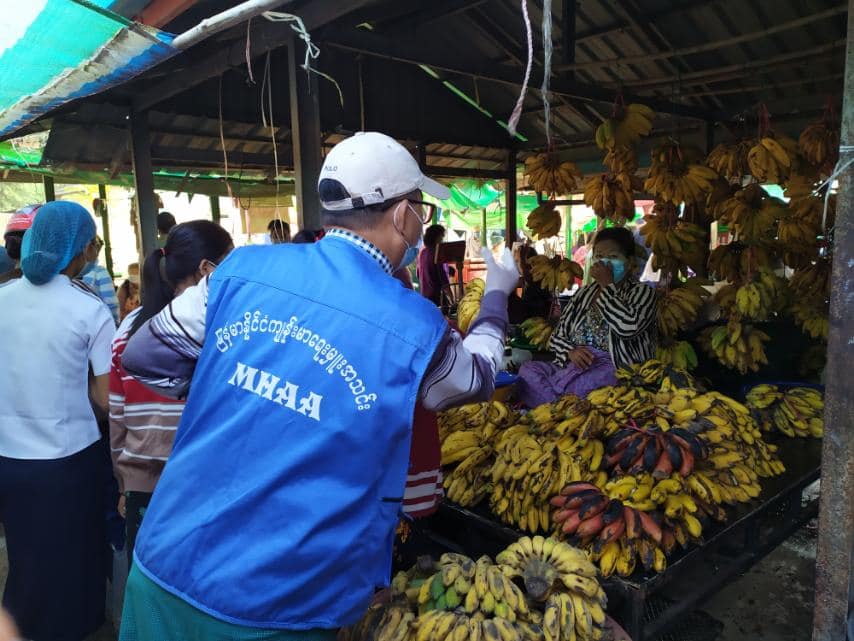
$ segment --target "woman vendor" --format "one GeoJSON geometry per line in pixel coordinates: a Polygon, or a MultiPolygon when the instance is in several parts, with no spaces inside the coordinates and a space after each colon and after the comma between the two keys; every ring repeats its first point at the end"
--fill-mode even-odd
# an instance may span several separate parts
{"type": "Polygon", "coordinates": [[[635,273],[635,244],[631,232],[624,228],[609,228],[598,231],[593,246],[593,260],[590,274],[592,282],[582,288],[569,300],[551,337],[549,346],[556,356],[554,362],[527,362],[520,369],[519,393],[522,401],[530,407],[553,401],[563,395],[571,393],[583,397],[594,389],[616,383],[615,368],[642,362],[654,357],[656,346],[655,326],[656,304],[656,291],[638,282],[635,273]]]}

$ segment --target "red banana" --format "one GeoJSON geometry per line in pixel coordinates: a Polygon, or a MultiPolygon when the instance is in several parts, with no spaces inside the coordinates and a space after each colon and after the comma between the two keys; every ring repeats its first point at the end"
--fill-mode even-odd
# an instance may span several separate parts
{"type": "Polygon", "coordinates": [[[575,531],[575,535],[582,537],[592,536],[598,534],[604,526],[602,513],[599,513],[586,519],[581,522],[575,531]]]}
{"type": "Polygon", "coordinates": [[[660,544],[662,540],[662,531],[661,527],[650,514],[639,509],[637,512],[639,516],[642,528],[646,534],[656,542],[660,544]]]}

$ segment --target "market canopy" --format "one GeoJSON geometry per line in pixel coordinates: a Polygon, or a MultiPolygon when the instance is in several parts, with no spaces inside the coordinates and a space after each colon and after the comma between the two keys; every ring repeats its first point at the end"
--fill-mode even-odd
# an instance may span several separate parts
{"type": "Polygon", "coordinates": [[[92,95],[123,83],[178,52],[170,45],[173,35],[131,21],[108,10],[112,0],[28,0],[12,2],[13,7],[4,6],[3,18],[0,22],[0,139],[55,108],[76,99],[92,95]]]}
{"type": "MultiPolygon", "coordinates": [[[[460,227],[470,228],[483,226],[484,209],[486,212],[486,229],[504,229],[506,224],[505,192],[501,189],[496,181],[471,180],[461,179],[449,185],[450,197],[445,200],[438,200],[425,195],[426,198],[440,207],[442,221],[451,228],[460,227]]],[[[536,196],[516,194],[517,229],[523,228],[528,215],[538,205],[536,196]]]]}

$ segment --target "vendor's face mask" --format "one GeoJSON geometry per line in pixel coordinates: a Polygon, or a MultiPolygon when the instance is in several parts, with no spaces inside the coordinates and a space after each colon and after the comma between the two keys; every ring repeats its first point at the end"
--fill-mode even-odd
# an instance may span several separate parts
{"type": "Polygon", "coordinates": [[[619,282],[624,278],[626,270],[625,260],[614,258],[603,258],[599,261],[610,266],[613,274],[614,282],[619,282]]]}

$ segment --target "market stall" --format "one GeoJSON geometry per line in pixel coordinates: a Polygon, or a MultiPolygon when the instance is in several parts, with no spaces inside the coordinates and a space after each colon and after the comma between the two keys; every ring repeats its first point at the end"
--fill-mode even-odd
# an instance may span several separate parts
{"type": "MultiPolygon", "coordinates": [[[[820,408],[813,394],[788,389],[817,382],[826,364],[829,443],[824,446],[822,522],[816,626],[818,638],[840,640],[854,531],[850,494],[851,453],[850,320],[850,104],[841,103],[843,77],[854,67],[844,51],[846,3],[727,3],[571,2],[519,3],[503,0],[452,3],[363,0],[348,3],[317,1],[287,3],[301,19],[302,31],[260,14],[180,50],[170,37],[211,16],[202,2],[156,34],[172,58],[90,96],[63,94],[57,105],[29,105],[26,123],[4,119],[3,137],[50,129],[45,155],[30,156],[3,142],[3,180],[21,169],[59,180],[69,174],[100,183],[132,181],[147,205],[139,210],[150,220],[154,186],[200,193],[296,196],[295,219],[308,228],[319,225],[319,207],[311,196],[321,159],[331,146],[357,130],[380,129],[406,143],[425,172],[444,180],[505,181],[507,185],[464,195],[443,224],[468,232],[481,225],[483,242],[495,234],[558,246],[529,264],[531,281],[564,304],[584,271],[567,250],[574,229],[591,230],[633,222],[642,208],[639,244],[651,251],[658,276],[658,361],[675,374],[627,385],[622,394],[565,401],[557,424],[597,414],[596,427],[564,426],[567,447],[549,447],[538,414],[495,405],[496,419],[447,430],[442,437],[462,440],[467,457],[446,461],[447,507],[430,530],[437,557],[444,549],[494,555],[524,533],[575,535],[553,521],[566,505],[549,503],[573,483],[591,483],[611,501],[629,501],[629,521],[639,512],[652,513],[650,531],[670,521],[673,537],[636,549],[619,542],[619,559],[581,539],[572,541],[589,550],[612,597],[611,611],[637,640],[651,636],[782,540],[815,509],[814,502],[800,509],[800,491],[816,477],[820,408]],[[738,460],[739,477],[721,498],[687,466],[655,480],[682,491],[659,493],[661,501],[618,499],[637,475],[607,457],[609,444],[630,420],[652,440],[697,421],[695,464],[700,473],[722,473],[738,460]],[[534,441],[510,456],[556,457],[559,479],[518,490],[518,515],[500,495],[497,442],[516,426],[534,441]],[[661,588],[692,572],[703,577],[698,588],[652,622],[643,619],[661,588]],[[578,221],[558,203],[581,200],[586,213],[578,221]],[[780,389],[746,393],[766,381],[784,381],[780,389]],[[710,234],[711,225],[728,228],[728,243],[710,234]],[[710,461],[715,455],[738,456],[720,469],[710,461]],[[694,563],[721,566],[712,579],[694,563]],[[537,194],[526,203],[516,191],[537,194]]],[[[556,315],[545,313],[521,322],[514,338],[545,360],[556,315]]],[[[462,330],[475,319],[481,291],[474,284],[456,313],[462,330]]],[[[467,640],[457,618],[444,617],[443,623],[467,640]]],[[[513,485],[536,476],[516,469],[513,485]]],[[[676,445],[680,464],[689,457],[676,445]]]]}
{"type": "MultiPolygon", "coordinates": [[[[547,405],[527,407],[497,401],[446,412],[440,420],[447,503],[423,534],[474,557],[498,553],[502,547],[524,535],[553,535],[585,550],[599,566],[614,615],[636,641],[653,639],[763,557],[818,513],[818,498],[804,491],[819,478],[823,406],[820,355],[826,351],[835,205],[833,174],[838,123],[830,109],[802,132],[798,142],[773,131],[763,106],[759,107],[759,130],[703,154],[670,138],[656,150],[645,179],[638,178],[635,145],[649,130],[652,113],[641,105],[616,103],[613,115],[595,134],[610,172],[583,178],[577,167],[548,153],[528,158],[528,182],[547,196],[525,221],[534,238],[552,238],[563,226],[554,204],[583,184],[585,203],[595,211],[599,228],[634,220],[636,195],[642,190],[654,197],[639,231],[659,275],[657,285],[657,359],[618,369],[618,385],[599,388],[582,398],[569,394],[547,405]],[[663,599],[662,590],[680,581],[694,584],[675,601],[663,599]],[[729,229],[728,239],[711,244],[708,224],[714,219],[729,229]]],[[[534,283],[555,295],[572,289],[583,268],[568,258],[530,258],[534,283]]],[[[525,320],[519,331],[532,347],[546,353],[556,316],[525,320]]],[[[476,313],[479,290],[473,286],[461,310],[469,323],[476,313]]]]}

